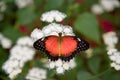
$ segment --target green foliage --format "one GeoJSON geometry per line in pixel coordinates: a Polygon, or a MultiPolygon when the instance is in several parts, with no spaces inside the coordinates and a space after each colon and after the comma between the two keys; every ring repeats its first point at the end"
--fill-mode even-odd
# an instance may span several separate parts
{"type": "Polygon", "coordinates": [[[60,8],[62,6],[65,0],[48,0],[46,1],[45,10],[48,10],[57,9],[60,8]]]}
{"type": "Polygon", "coordinates": [[[4,29],[2,33],[10,39],[11,39],[13,43],[16,43],[16,40],[21,36],[23,36],[23,32],[22,34],[19,30],[17,30],[14,28],[12,28],[8,26],[6,29],[4,29]]]}
{"type": "Polygon", "coordinates": [[[36,17],[35,14],[36,16],[35,12],[34,7],[25,7],[27,8],[23,8],[19,10],[18,9],[17,15],[18,19],[18,23],[21,24],[28,24],[32,22],[35,18],[36,17]]]}
{"type": "Polygon", "coordinates": [[[92,58],[88,60],[88,66],[93,73],[97,73],[99,69],[100,65],[100,61],[99,57],[92,57],[92,58]]]}
{"type": "Polygon", "coordinates": [[[83,34],[94,41],[98,43],[100,43],[100,33],[98,25],[97,20],[95,16],[96,15],[94,15],[90,13],[84,13],[79,16],[77,18],[74,25],[75,30],[76,30],[81,33],[83,34]]]}
{"type": "Polygon", "coordinates": [[[92,76],[89,72],[85,71],[79,71],[77,76],[77,80],[86,80],[90,77],[92,76]]]}
{"type": "MultiPolygon", "coordinates": [[[[8,57],[7,56],[8,54],[4,49],[0,48],[0,68],[2,67],[3,63],[7,60],[8,57]]],[[[3,70],[0,69],[0,70],[1,71],[3,70]]]]}

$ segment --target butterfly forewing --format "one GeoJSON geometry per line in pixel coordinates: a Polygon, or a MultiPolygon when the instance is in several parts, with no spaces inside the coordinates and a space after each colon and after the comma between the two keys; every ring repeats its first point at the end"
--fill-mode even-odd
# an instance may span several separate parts
{"type": "Polygon", "coordinates": [[[77,52],[78,50],[78,52],[87,50],[89,47],[89,43],[83,39],[76,38],[78,39],[77,52]]]}
{"type": "Polygon", "coordinates": [[[72,54],[77,48],[77,40],[74,39],[74,37],[68,36],[64,36],[61,44],[61,56],[67,57],[68,56],[72,55],[72,54]]]}
{"type": "Polygon", "coordinates": [[[50,55],[55,57],[58,56],[59,51],[59,47],[58,36],[50,36],[46,38],[45,43],[45,47],[47,51],[48,51],[50,55]]]}
{"type": "MultiPolygon", "coordinates": [[[[70,36],[73,37],[76,42],[77,40],[77,44],[76,49],[73,49],[75,50],[71,53],[68,53],[71,55],[67,56],[61,56],[60,58],[65,61],[68,61],[74,57],[76,57],[74,56],[82,51],[84,51],[88,49],[89,47],[89,43],[83,39],[78,38],[74,36],[70,36]]],[[[72,42],[69,44],[74,44],[72,42]]]]}
{"type": "Polygon", "coordinates": [[[45,47],[44,38],[42,38],[40,39],[36,41],[35,41],[33,45],[35,49],[45,52],[45,47]]]}

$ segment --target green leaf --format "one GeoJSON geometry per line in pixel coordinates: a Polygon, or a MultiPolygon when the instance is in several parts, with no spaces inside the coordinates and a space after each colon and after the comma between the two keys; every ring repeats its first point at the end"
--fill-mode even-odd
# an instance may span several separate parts
{"type": "Polygon", "coordinates": [[[89,72],[85,71],[80,71],[77,76],[77,80],[86,80],[90,77],[92,76],[89,72]]]}
{"type": "Polygon", "coordinates": [[[75,80],[76,78],[77,73],[77,69],[75,68],[67,71],[65,71],[64,75],[60,74],[62,75],[58,75],[58,79],[61,80],[75,80]],[[72,75],[72,76],[71,77],[71,75],[72,75]]]}
{"type": "Polygon", "coordinates": [[[14,44],[18,38],[24,35],[19,31],[20,30],[15,29],[10,26],[9,26],[3,30],[3,32],[4,36],[5,36],[10,39],[11,39],[14,44]]]}
{"type": "Polygon", "coordinates": [[[117,74],[113,76],[112,80],[120,80],[120,74],[117,74]]]}
{"type": "Polygon", "coordinates": [[[56,71],[52,69],[51,71],[49,68],[47,75],[48,78],[52,78],[56,73],[56,71]]]}
{"type": "Polygon", "coordinates": [[[35,14],[34,7],[28,7],[20,9],[17,13],[18,21],[20,24],[28,24],[32,22],[33,22],[33,21],[35,18],[35,14]]]}
{"type": "Polygon", "coordinates": [[[47,0],[47,1],[45,5],[45,10],[49,10],[56,9],[62,6],[64,2],[64,0],[47,0]]]}
{"type": "Polygon", "coordinates": [[[66,72],[64,76],[65,76],[67,80],[75,80],[76,78],[77,73],[77,69],[75,68],[73,69],[68,71],[68,73],[66,70],[66,72]],[[72,76],[71,77],[71,75],[72,75],[72,76]]]}
{"type": "Polygon", "coordinates": [[[0,48],[0,70],[1,72],[1,68],[4,62],[7,60],[8,56],[7,52],[2,48],[0,48]]]}
{"type": "Polygon", "coordinates": [[[79,16],[78,17],[75,22],[74,26],[75,30],[76,30],[89,38],[98,43],[100,42],[100,33],[97,20],[95,16],[96,15],[94,15],[90,13],[84,13],[79,16]]]}
{"type": "Polygon", "coordinates": [[[24,77],[19,74],[16,78],[15,80],[25,80],[25,77],[24,77]]]}
{"type": "Polygon", "coordinates": [[[88,72],[86,71],[80,71],[77,76],[77,80],[101,80],[97,77],[96,77],[88,72]]]}
{"type": "Polygon", "coordinates": [[[93,73],[97,73],[99,69],[100,63],[100,59],[97,57],[91,57],[93,58],[89,59],[88,64],[88,66],[93,73]]]}
{"type": "Polygon", "coordinates": [[[115,72],[117,71],[112,72],[114,71],[109,72],[111,71],[107,72],[105,72],[107,73],[102,76],[103,78],[103,80],[120,80],[120,75],[115,72]],[[108,78],[108,76],[109,76],[109,77],[108,78]]]}
{"type": "Polygon", "coordinates": [[[3,0],[1,1],[10,2],[14,2],[14,0],[3,0]]]}

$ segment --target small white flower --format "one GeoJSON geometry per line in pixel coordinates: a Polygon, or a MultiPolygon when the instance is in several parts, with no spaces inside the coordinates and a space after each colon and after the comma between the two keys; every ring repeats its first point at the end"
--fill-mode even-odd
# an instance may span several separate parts
{"type": "Polygon", "coordinates": [[[109,55],[110,60],[115,61],[116,59],[117,58],[113,55],[111,55],[110,57],[109,55]]]}
{"type": "Polygon", "coordinates": [[[0,1],[0,12],[4,12],[7,8],[6,3],[4,1],[0,1]]]}
{"type": "Polygon", "coordinates": [[[57,67],[58,67],[62,66],[63,62],[61,59],[59,59],[55,62],[56,66],[57,67]]]}
{"type": "Polygon", "coordinates": [[[115,67],[116,65],[117,64],[113,62],[109,65],[112,67],[115,67]]]}
{"type": "Polygon", "coordinates": [[[31,32],[31,38],[35,41],[43,37],[44,35],[44,33],[40,30],[36,28],[36,29],[33,30],[33,32],[31,32]]]}
{"type": "Polygon", "coordinates": [[[49,68],[51,69],[55,68],[55,62],[53,61],[52,60],[49,64],[49,68]]]}
{"type": "Polygon", "coordinates": [[[33,5],[33,0],[15,0],[15,4],[19,7],[17,8],[23,8],[29,5],[33,5]]]}
{"type": "Polygon", "coordinates": [[[70,69],[71,68],[77,67],[76,66],[76,64],[75,59],[71,59],[69,62],[70,69]]]}
{"type": "Polygon", "coordinates": [[[11,47],[12,45],[12,41],[4,36],[4,35],[0,33],[0,44],[1,44],[3,48],[7,49],[11,47]]]}
{"type": "Polygon", "coordinates": [[[43,69],[37,68],[36,67],[31,69],[30,69],[26,77],[26,79],[31,80],[43,80],[47,78],[47,71],[43,69]]]}
{"type": "Polygon", "coordinates": [[[64,26],[63,27],[63,36],[66,35],[75,36],[75,34],[74,34],[71,26],[66,25],[64,26]]]}
{"type": "MultiPolygon", "coordinates": [[[[48,25],[43,28],[42,31],[46,36],[51,35],[52,31],[53,32],[59,33],[62,32],[63,28],[63,25],[58,24],[54,23],[52,23],[48,25]]],[[[58,35],[58,34],[57,33],[57,35],[58,35]]]]}
{"type": "Polygon", "coordinates": [[[91,11],[96,14],[99,15],[103,13],[104,11],[101,5],[97,4],[96,4],[92,6],[91,11]]]}
{"type": "Polygon", "coordinates": [[[112,67],[116,70],[120,70],[120,64],[115,64],[117,63],[113,62],[109,65],[112,67]]]}
{"type": "Polygon", "coordinates": [[[41,18],[39,18],[43,21],[49,22],[53,22],[55,19],[56,22],[60,22],[67,16],[65,14],[60,12],[56,10],[53,10],[42,14],[41,18]]]}
{"type": "Polygon", "coordinates": [[[25,37],[27,36],[23,37],[22,37],[18,39],[17,43],[18,45],[29,46],[33,46],[33,40],[29,37],[25,37]]]}
{"type": "Polygon", "coordinates": [[[104,9],[105,10],[109,12],[113,10],[115,7],[113,3],[112,4],[112,0],[100,0],[100,3],[101,5],[104,9]]]}
{"type": "Polygon", "coordinates": [[[113,48],[115,47],[115,43],[116,45],[118,41],[118,37],[117,37],[115,32],[109,32],[104,34],[103,33],[103,38],[104,42],[108,47],[113,48]]]}
{"type": "Polygon", "coordinates": [[[115,68],[114,66],[115,70],[120,70],[120,65],[116,64],[115,68]]]}
{"type": "Polygon", "coordinates": [[[64,71],[63,67],[58,67],[56,70],[58,74],[63,74],[64,72],[64,71]]]}
{"type": "Polygon", "coordinates": [[[12,41],[9,39],[5,37],[4,36],[1,40],[1,44],[3,48],[7,49],[11,47],[12,45],[12,41]]]}
{"type": "Polygon", "coordinates": [[[115,52],[117,52],[117,49],[111,49],[106,53],[109,55],[111,55],[115,52]]]}
{"type": "Polygon", "coordinates": [[[111,0],[115,7],[120,7],[120,2],[117,0],[111,0]]]}
{"type": "Polygon", "coordinates": [[[10,79],[14,79],[16,76],[17,75],[23,71],[20,69],[15,69],[9,76],[10,79]]]}
{"type": "Polygon", "coordinates": [[[70,67],[68,63],[69,62],[65,62],[63,65],[63,67],[65,70],[69,70],[69,66],[70,67]]]}

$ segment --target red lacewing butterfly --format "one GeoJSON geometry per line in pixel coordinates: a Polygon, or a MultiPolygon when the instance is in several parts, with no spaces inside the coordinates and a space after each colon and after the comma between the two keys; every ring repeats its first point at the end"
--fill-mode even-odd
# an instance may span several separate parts
{"type": "Polygon", "coordinates": [[[68,61],[73,58],[76,54],[80,53],[80,51],[83,51],[88,49],[89,47],[89,43],[86,41],[82,39],[78,38],[75,36],[68,36],[70,35],[66,36],[60,36],[63,34],[59,33],[59,36],[52,35],[50,36],[45,37],[40,39],[35,42],[34,43],[33,45],[35,49],[39,50],[45,53],[46,53],[46,54],[51,61],[54,61],[59,59],[59,58],[65,61],[68,61]]]}

